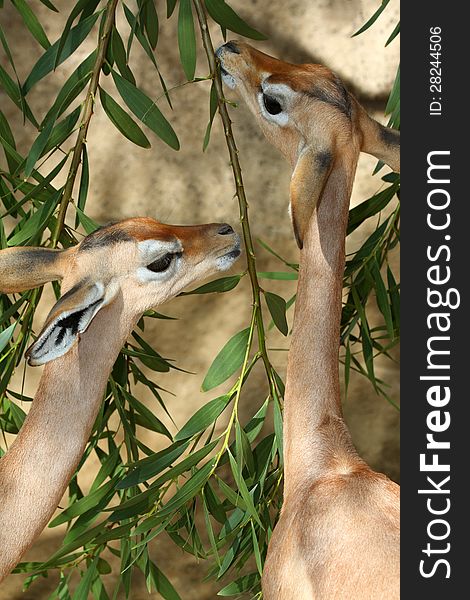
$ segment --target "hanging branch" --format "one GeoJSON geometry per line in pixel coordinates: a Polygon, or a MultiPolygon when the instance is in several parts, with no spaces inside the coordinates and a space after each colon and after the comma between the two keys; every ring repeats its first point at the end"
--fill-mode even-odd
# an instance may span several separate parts
{"type": "Polygon", "coordinates": [[[56,226],[51,239],[52,247],[56,247],[64,225],[67,209],[72,196],[73,189],[81,159],[82,151],[83,147],[86,143],[86,138],[88,129],[93,112],[95,97],[98,88],[101,71],[106,58],[106,54],[111,33],[115,18],[115,13],[118,0],[109,0],[106,10],[106,16],[102,32],[99,41],[97,51],[97,57],[93,69],[92,74],[85,101],[82,119],[79,128],[77,139],[73,151],[72,160],[60,205],[56,226]]]}
{"type": "Polygon", "coordinates": [[[220,71],[217,65],[212,42],[208,27],[206,13],[200,0],[194,0],[197,15],[201,32],[203,45],[214,83],[218,102],[218,109],[223,125],[233,173],[238,201],[249,275],[251,284],[254,310],[258,337],[259,351],[263,360],[267,376],[270,383],[271,391],[274,387],[274,381],[271,364],[267,352],[265,338],[266,338],[261,307],[261,292],[256,270],[256,262],[248,215],[248,203],[246,198],[237,148],[224,96],[220,71]]]}

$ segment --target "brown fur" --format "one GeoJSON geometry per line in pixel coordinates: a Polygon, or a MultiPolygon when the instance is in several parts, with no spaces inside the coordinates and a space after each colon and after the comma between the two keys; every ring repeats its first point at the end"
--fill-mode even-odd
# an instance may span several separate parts
{"type": "Polygon", "coordinates": [[[381,474],[373,472],[357,454],[342,415],[339,382],[339,344],[342,285],[345,261],[345,240],[350,196],[360,150],[372,153],[399,170],[399,145],[393,143],[397,136],[381,134],[381,126],[370,118],[351,95],[349,116],[339,80],[327,68],[317,65],[292,65],[272,58],[241,42],[232,42],[238,51],[217,50],[222,66],[234,79],[238,90],[254,114],[266,136],[290,161],[293,169],[290,192],[294,231],[300,247],[300,270],[292,338],[288,361],[284,411],[284,504],[270,542],[262,581],[264,600],[399,600],[399,487],[381,474]],[[261,83],[274,80],[300,92],[286,109],[289,120],[283,127],[267,120],[260,112],[257,97],[261,83]]]}

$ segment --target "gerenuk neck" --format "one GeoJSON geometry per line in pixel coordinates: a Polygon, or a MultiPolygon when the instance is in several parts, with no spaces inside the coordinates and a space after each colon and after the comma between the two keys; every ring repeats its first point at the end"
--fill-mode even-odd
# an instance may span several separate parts
{"type": "Polygon", "coordinates": [[[46,365],[28,416],[10,449],[0,462],[0,580],[8,574],[45,527],[56,509],[81,458],[101,404],[108,377],[119,351],[133,327],[134,323],[123,318],[122,300],[118,298],[109,306],[102,309],[80,341],[65,355],[46,365]]]}
{"type": "Polygon", "coordinates": [[[337,157],[320,202],[312,215],[300,255],[300,269],[292,338],[288,361],[284,411],[284,446],[285,478],[284,493],[286,497],[298,489],[323,477],[352,458],[359,461],[342,418],[339,379],[339,349],[343,278],[345,262],[345,239],[348,217],[349,202],[357,158],[337,157]]]}

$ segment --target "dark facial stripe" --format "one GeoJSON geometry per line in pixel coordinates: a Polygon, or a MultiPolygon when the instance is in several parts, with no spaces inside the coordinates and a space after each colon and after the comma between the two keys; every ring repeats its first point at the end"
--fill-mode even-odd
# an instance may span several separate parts
{"type": "Polygon", "coordinates": [[[335,90],[333,94],[329,89],[317,88],[306,92],[309,96],[334,107],[351,119],[351,103],[348,91],[346,89],[340,80],[337,77],[334,82],[335,90]]]}
{"type": "Polygon", "coordinates": [[[237,45],[232,41],[228,41],[223,47],[231,52],[236,54],[240,54],[240,51],[237,45]]]}
{"type": "Polygon", "coordinates": [[[333,158],[333,156],[331,152],[327,151],[322,151],[324,152],[319,152],[316,156],[316,161],[319,168],[323,171],[324,171],[328,170],[331,165],[333,158]]]}
{"type": "Polygon", "coordinates": [[[116,243],[126,241],[132,241],[132,236],[121,228],[115,228],[113,223],[109,225],[105,226],[90,234],[82,241],[79,247],[79,252],[97,248],[107,247],[116,243]]]}
{"type": "Polygon", "coordinates": [[[388,146],[400,146],[400,133],[396,130],[389,128],[379,124],[379,130],[380,136],[383,142],[388,146]]]}

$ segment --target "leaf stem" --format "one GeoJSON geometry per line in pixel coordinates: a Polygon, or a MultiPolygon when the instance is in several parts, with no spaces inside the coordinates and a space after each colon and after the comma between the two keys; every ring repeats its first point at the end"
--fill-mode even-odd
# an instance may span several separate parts
{"type": "Polygon", "coordinates": [[[248,208],[236,143],[234,137],[223,91],[221,77],[217,64],[213,46],[208,27],[206,14],[201,0],[193,0],[198,19],[204,48],[213,78],[218,101],[218,109],[223,125],[233,173],[239,205],[241,223],[247,260],[247,264],[251,285],[259,348],[271,389],[274,387],[274,381],[271,364],[267,352],[265,338],[266,338],[262,314],[260,290],[256,269],[256,262],[248,215],[248,208]]]}
{"type": "Polygon", "coordinates": [[[60,204],[56,225],[51,238],[51,243],[52,247],[56,247],[61,233],[63,229],[68,206],[72,197],[73,189],[81,159],[82,151],[83,147],[86,143],[86,138],[88,129],[93,112],[95,97],[99,83],[99,79],[103,65],[106,59],[106,54],[111,32],[113,27],[118,0],[109,0],[106,10],[106,16],[98,45],[96,61],[93,68],[92,75],[84,104],[83,115],[80,124],[77,139],[73,151],[72,160],[60,204]]]}

